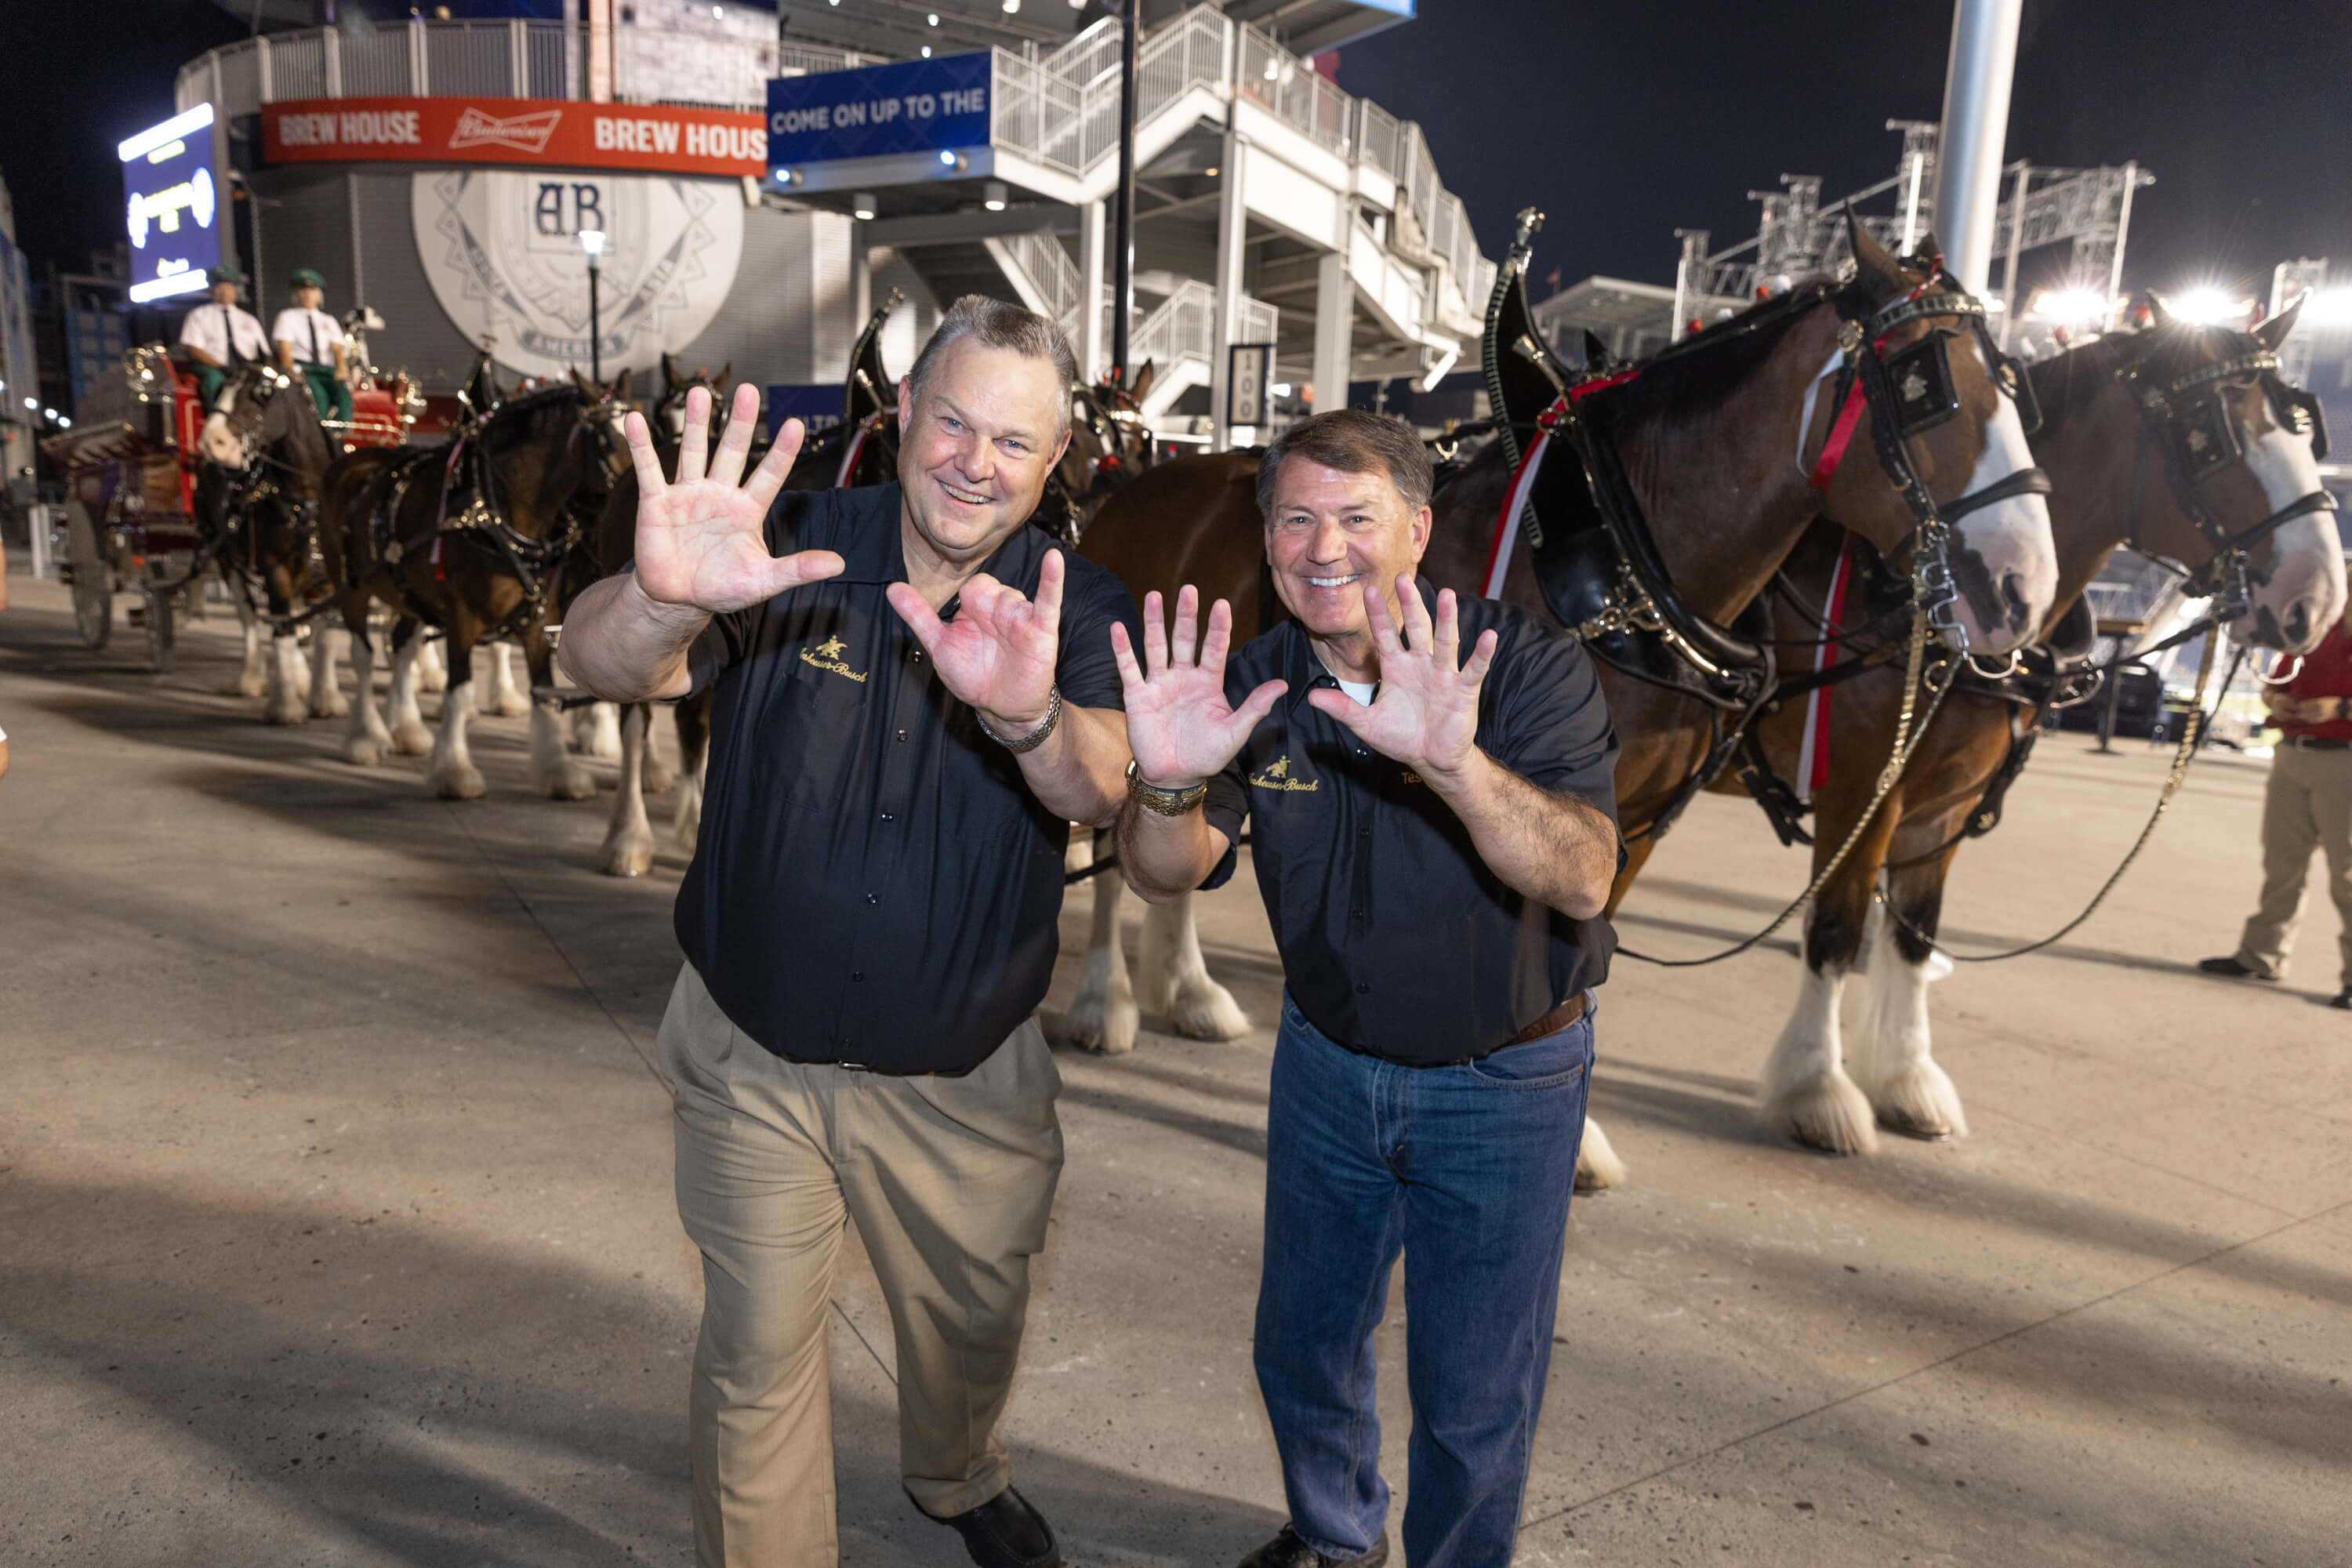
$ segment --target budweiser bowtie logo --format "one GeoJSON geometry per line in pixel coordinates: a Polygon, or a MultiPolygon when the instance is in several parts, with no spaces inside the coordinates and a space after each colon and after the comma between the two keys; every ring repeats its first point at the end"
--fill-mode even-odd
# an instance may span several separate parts
{"type": "Polygon", "coordinates": [[[449,141],[450,151],[493,144],[532,154],[543,152],[563,112],[560,108],[502,118],[486,113],[478,108],[468,106],[460,117],[449,141]]]}

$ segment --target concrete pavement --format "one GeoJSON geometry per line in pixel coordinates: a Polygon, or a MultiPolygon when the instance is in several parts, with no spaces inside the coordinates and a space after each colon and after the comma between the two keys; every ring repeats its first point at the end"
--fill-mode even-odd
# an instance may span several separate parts
{"type": "MultiPolygon", "coordinates": [[[[257,702],[224,696],[232,643],[220,617],[184,635],[182,673],[160,684],[136,668],[137,639],[81,651],[59,590],[18,577],[0,627],[0,716],[16,752],[0,805],[0,1563],[592,1564],[690,1562],[682,1437],[699,1271],[670,1205],[667,1102],[645,1060],[677,961],[667,913],[682,856],[631,884],[591,869],[607,805],[525,796],[523,721],[476,722],[487,801],[433,801],[415,758],[362,772],[337,760],[338,724],[267,730],[257,702]]],[[[1603,994],[1595,1107],[1633,1173],[1628,1186],[1577,1204],[1521,1563],[2339,1563],[2352,1561],[2352,1020],[2317,1005],[2335,986],[2332,913],[2315,910],[2286,986],[2225,986],[2184,967],[2230,945],[2254,890],[2261,763],[2201,761],[2150,852],[2093,924],[2048,955],[1962,971],[1934,992],[1938,1052],[1968,1101],[1972,1136],[1843,1163],[1798,1152],[1758,1132],[1748,1106],[1796,984],[1787,943],[1696,972],[1621,965],[1603,994]]],[[[1151,1035],[1126,1059],[1061,1053],[1069,1159],[1009,1428],[1020,1485],[1057,1523],[1075,1564],[1229,1564],[1281,1523],[1281,1492],[1249,1365],[1270,1032],[1218,1046],[1151,1035]]],[[[2016,791],[2000,832],[1963,853],[1945,926],[1963,945],[2041,934],[2070,917],[2138,830],[2166,759],[2053,737],[2016,791]]],[[[836,1290],[835,1410],[845,1563],[945,1566],[962,1554],[898,1492],[888,1322],[861,1258],[836,1290]]],[[[1658,854],[1622,926],[1632,944],[1685,953],[1755,928],[1804,881],[1749,805],[1706,798],[1658,854]]],[[[1209,963],[1263,1026],[1280,984],[1252,883],[1205,900],[1209,963]]],[[[1401,1300],[1382,1337],[1390,1479],[1404,1494],[1401,1300]]],[[[1080,896],[1065,917],[1066,997],[1087,913],[1080,896]]]]}

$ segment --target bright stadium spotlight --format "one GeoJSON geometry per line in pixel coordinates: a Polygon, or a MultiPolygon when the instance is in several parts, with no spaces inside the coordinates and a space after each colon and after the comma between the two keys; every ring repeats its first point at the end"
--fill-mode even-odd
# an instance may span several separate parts
{"type": "Polygon", "coordinates": [[[2078,323],[2105,320],[2109,301],[2101,290],[2079,288],[2039,291],[2033,298],[2028,313],[2037,319],[2065,323],[2078,323]]]}
{"type": "Polygon", "coordinates": [[[873,193],[860,191],[853,195],[853,215],[858,221],[871,221],[876,218],[877,210],[877,199],[873,193]]]}
{"type": "Polygon", "coordinates": [[[992,180],[983,183],[983,207],[991,212],[1001,212],[1006,209],[1008,199],[1008,190],[1004,183],[992,180]]]}
{"type": "Polygon", "coordinates": [[[2166,312],[2173,318],[2191,324],[2201,325],[2244,321],[2253,312],[2252,300],[2232,298],[2221,288],[2200,284],[2165,300],[2166,312]]]}
{"type": "Polygon", "coordinates": [[[2332,327],[2352,325],[2352,287],[2338,287],[2313,291],[2305,295],[2300,321],[2310,325],[2332,327]]]}

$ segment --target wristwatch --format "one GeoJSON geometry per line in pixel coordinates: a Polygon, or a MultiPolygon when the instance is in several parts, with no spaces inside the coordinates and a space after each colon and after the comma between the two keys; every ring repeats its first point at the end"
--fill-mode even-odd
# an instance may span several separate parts
{"type": "Polygon", "coordinates": [[[1169,817],[1181,816],[1200,806],[1206,796],[1206,782],[1181,790],[1168,790],[1148,784],[1140,778],[1137,763],[1131,758],[1125,775],[1129,795],[1148,809],[1169,817]]]}

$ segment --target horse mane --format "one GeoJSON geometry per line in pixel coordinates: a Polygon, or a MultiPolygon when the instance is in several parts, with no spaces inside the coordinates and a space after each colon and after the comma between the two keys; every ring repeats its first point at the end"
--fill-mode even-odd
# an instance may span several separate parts
{"type": "Polygon", "coordinates": [[[573,418],[587,398],[579,387],[568,382],[557,382],[501,402],[485,423],[481,438],[487,443],[501,447],[536,439],[561,418],[573,418]]]}
{"type": "Polygon", "coordinates": [[[1810,311],[1834,298],[1846,285],[1830,277],[1814,277],[1714,324],[1638,363],[1628,380],[1594,393],[1585,405],[1598,417],[1612,423],[1658,420],[1670,427],[1690,424],[1715,411],[1758,374],[1777,350],[1789,331],[1810,311]]]}

